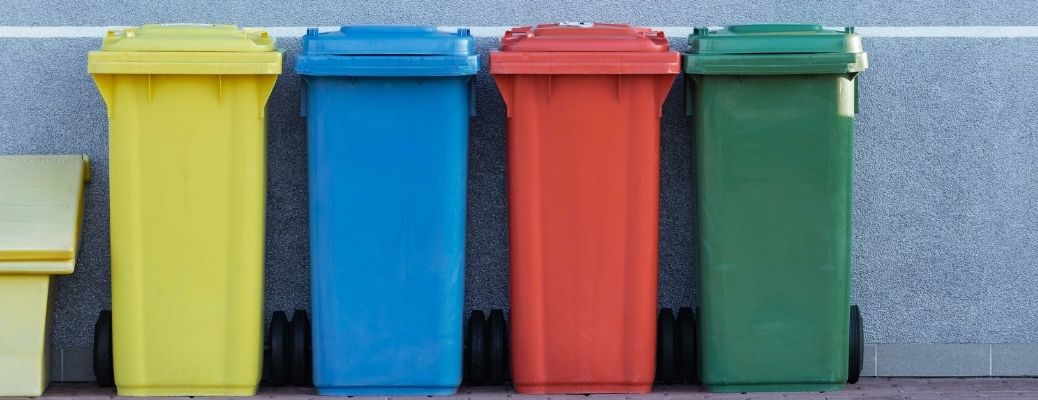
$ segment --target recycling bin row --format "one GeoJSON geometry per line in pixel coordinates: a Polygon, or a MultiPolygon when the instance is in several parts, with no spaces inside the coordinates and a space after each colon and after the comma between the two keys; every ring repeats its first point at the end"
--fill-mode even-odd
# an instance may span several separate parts
{"type": "MultiPolygon", "coordinates": [[[[861,368],[861,320],[849,301],[852,132],[857,106],[856,75],[866,68],[866,56],[854,30],[834,31],[815,25],[741,25],[719,30],[695,29],[685,55],[672,51],[663,32],[619,24],[564,23],[512,28],[490,56],[489,67],[507,107],[510,270],[510,310],[463,315],[468,132],[480,62],[468,29],[446,32],[424,27],[348,26],[332,32],[307,31],[294,67],[302,80],[301,108],[308,134],[312,326],[306,312],[275,312],[264,333],[263,270],[266,181],[266,102],[282,69],[283,55],[267,32],[227,26],[148,25],[110,32],[89,56],[89,69],[107,106],[110,123],[111,270],[112,310],[102,311],[94,328],[94,372],[99,382],[129,396],[252,395],[262,378],[275,385],[310,385],[324,395],[438,395],[455,393],[462,382],[472,385],[512,383],[519,393],[637,393],[650,391],[654,383],[701,383],[711,391],[831,390],[856,380],[861,368]],[[657,310],[660,120],[665,99],[682,70],[697,162],[699,243],[699,309],[657,310]]],[[[34,273],[4,263],[24,256],[0,234],[0,279],[34,273]]],[[[16,369],[6,357],[0,340],[0,371],[16,369]]],[[[0,232],[8,228],[0,204],[0,232]]]]}

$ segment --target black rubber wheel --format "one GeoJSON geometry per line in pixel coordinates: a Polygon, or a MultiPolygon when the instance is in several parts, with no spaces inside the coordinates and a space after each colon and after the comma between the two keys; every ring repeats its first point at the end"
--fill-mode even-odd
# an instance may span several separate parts
{"type": "Polygon", "coordinates": [[[111,387],[115,385],[114,378],[114,374],[112,336],[112,312],[109,310],[102,310],[95,324],[94,330],[93,351],[93,369],[95,378],[99,386],[104,387],[111,387]]]}
{"type": "Polygon", "coordinates": [[[269,365],[266,367],[269,373],[270,385],[275,386],[283,386],[289,383],[288,357],[289,357],[288,319],[283,311],[275,311],[270,322],[268,331],[269,339],[269,365]]]}
{"type": "Polygon", "coordinates": [[[676,344],[677,352],[678,377],[677,379],[679,383],[695,384],[698,383],[697,358],[697,348],[696,323],[695,316],[691,308],[684,307],[679,309],[676,326],[677,336],[676,344]]]}
{"type": "Polygon", "coordinates": [[[490,312],[487,324],[487,385],[496,386],[503,385],[507,378],[507,351],[506,347],[507,337],[506,321],[504,315],[503,310],[498,309],[494,309],[490,312]]]}
{"type": "Polygon", "coordinates": [[[858,382],[863,368],[864,348],[864,342],[863,321],[860,314],[860,311],[857,305],[852,305],[850,311],[850,331],[848,360],[849,358],[848,383],[854,384],[858,382]]]}
{"type": "Polygon", "coordinates": [[[675,334],[675,320],[673,312],[670,308],[664,308],[659,312],[657,328],[658,329],[657,344],[656,371],[656,382],[660,384],[670,384],[675,382],[676,369],[675,334]]]}
{"type": "Polygon", "coordinates": [[[483,312],[480,310],[474,310],[471,314],[469,321],[467,336],[466,357],[465,361],[467,381],[469,386],[481,386],[485,384],[488,371],[488,356],[486,334],[487,322],[483,312]]]}
{"type": "Polygon", "coordinates": [[[311,386],[312,356],[310,343],[311,337],[311,328],[309,319],[305,310],[295,310],[289,327],[290,332],[289,349],[289,366],[288,370],[293,386],[311,386]]]}

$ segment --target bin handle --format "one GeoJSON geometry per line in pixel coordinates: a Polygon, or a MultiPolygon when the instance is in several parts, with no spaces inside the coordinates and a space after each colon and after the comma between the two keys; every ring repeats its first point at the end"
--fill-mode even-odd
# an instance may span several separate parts
{"type": "Polygon", "coordinates": [[[114,81],[113,75],[107,74],[91,74],[94,80],[100,94],[105,104],[109,118],[111,118],[113,110],[112,103],[114,99],[113,95],[114,81]]]}
{"type": "Polygon", "coordinates": [[[850,77],[853,82],[854,98],[854,114],[856,115],[860,112],[859,99],[859,81],[857,78],[858,73],[850,73],[850,77]]]}

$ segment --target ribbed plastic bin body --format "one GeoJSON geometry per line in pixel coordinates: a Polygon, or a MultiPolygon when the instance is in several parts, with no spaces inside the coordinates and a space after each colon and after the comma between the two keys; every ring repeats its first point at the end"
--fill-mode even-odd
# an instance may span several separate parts
{"type": "Polygon", "coordinates": [[[266,32],[242,30],[232,26],[145,26],[108,34],[100,51],[90,52],[90,70],[108,107],[111,211],[113,340],[115,381],[121,396],[254,395],[262,369],[264,245],[266,181],[266,101],[281,70],[281,55],[266,32]]]}
{"type": "Polygon", "coordinates": [[[549,24],[512,29],[504,35],[500,52],[491,52],[491,69],[508,109],[508,173],[511,261],[510,333],[512,375],[518,393],[622,393],[649,392],[653,381],[656,337],[659,181],[659,121],[662,104],[679,69],[679,59],[660,32],[618,24],[549,24]]]}
{"type": "Polygon", "coordinates": [[[443,395],[455,393],[461,381],[467,166],[469,119],[473,111],[472,80],[478,68],[473,39],[465,29],[455,33],[438,32],[433,28],[368,26],[323,33],[312,30],[305,38],[296,67],[305,83],[303,111],[307,118],[309,153],[314,382],[320,395],[443,395]]]}
{"type": "Polygon", "coordinates": [[[89,163],[84,155],[18,156],[0,155],[0,306],[0,365],[0,396],[36,397],[41,395],[48,384],[49,346],[51,331],[52,275],[71,274],[75,267],[80,235],[83,207],[84,182],[89,180],[89,163]]]}
{"type": "Polygon", "coordinates": [[[699,286],[701,381],[709,391],[730,392],[801,390],[818,391],[839,389],[848,379],[849,348],[853,121],[856,111],[856,76],[866,65],[857,34],[825,30],[813,25],[753,25],[729,27],[721,32],[697,29],[685,58],[688,107],[693,121],[697,166],[700,279],[699,286]]]}

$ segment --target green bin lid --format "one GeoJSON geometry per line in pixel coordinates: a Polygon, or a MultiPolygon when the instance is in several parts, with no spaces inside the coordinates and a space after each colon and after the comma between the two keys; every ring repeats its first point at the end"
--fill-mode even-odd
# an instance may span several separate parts
{"type": "Polygon", "coordinates": [[[831,30],[815,24],[756,24],[729,26],[723,29],[696,28],[689,38],[689,48],[683,56],[685,73],[693,74],[750,75],[848,73],[859,72],[867,68],[867,55],[863,50],[860,36],[850,27],[840,30],[831,30]]]}

